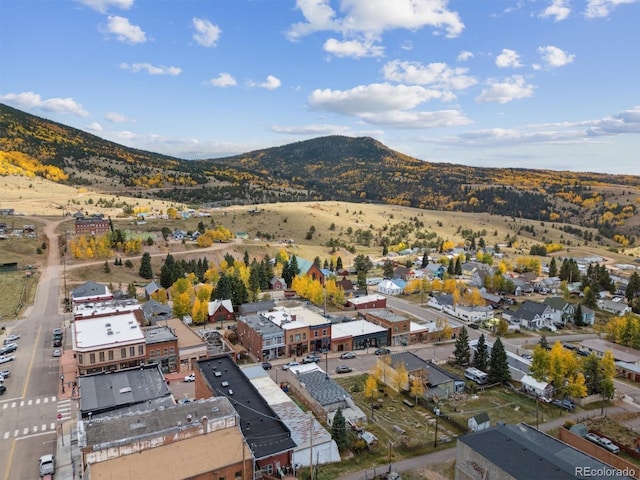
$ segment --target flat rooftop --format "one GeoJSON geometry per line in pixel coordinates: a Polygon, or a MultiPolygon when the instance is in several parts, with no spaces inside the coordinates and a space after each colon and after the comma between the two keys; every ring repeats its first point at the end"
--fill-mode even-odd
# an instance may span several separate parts
{"type": "Polygon", "coordinates": [[[278,334],[283,335],[284,330],[274,323],[258,314],[254,315],[244,316],[238,317],[238,322],[244,323],[253,330],[260,332],[265,336],[278,335],[278,334]]]}
{"type": "Polygon", "coordinates": [[[177,338],[170,328],[165,326],[154,326],[150,327],[146,327],[142,330],[147,344],[152,344],[166,342],[171,341],[175,341],[177,338]]]}
{"type": "Polygon", "coordinates": [[[365,320],[358,320],[349,322],[338,323],[332,324],[332,339],[336,339],[346,337],[356,337],[361,335],[376,334],[374,333],[386,332],[388,329],[374,324],[365,320]]]}
{"type": "Polygon", "coordinates": [[[106,316],[143,309],[136,299],[127,299],[125,300],[112,300],[92,302],[74,304],[73,309],[73,314],[75,319],[88,318],[98,316],[106,316]]]}
{"type": "Polygon", "coordinates": [[[73,347],[75,351],[83,352],[110,347],[114,348],[133,344],[144,343],[145,339],[144,335],[133,312],[128,312],[110,316],[84,319],[73,322],[72,327],[74,332],[73,339],[73,347]]]}
{"type": "Polygon", "coordinates": [[[279,307],[276,309],[288,313],[291,317],[295,316],[296,320],[301,322],[306,325],[313,327],[314,326],[318,326],[330,324],[330,320],[327,318],[302,306],[296,307],[279,307]]]}
{"type": "Polygon", "coordinates": [[[376,301],[384,300],[386,297],[377,294],[374,294],[370,295],[366,295],[364,296],[351,298],[348,300],[350,304],[356,305],[360,305],[376,301]]]}
{"type": "Polygon", "coordinates": [[[389,310],[385,309],[368,309],[367,313],[384,320],[393,323],[405,321],[409,321],[409,317],[402,315],[397,314],[389,310]]]}

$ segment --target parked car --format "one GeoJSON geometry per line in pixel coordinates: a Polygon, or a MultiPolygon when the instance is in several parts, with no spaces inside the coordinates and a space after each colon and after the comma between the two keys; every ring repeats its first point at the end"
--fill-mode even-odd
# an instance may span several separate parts
{"type": "Polygon", "coordinates": [[[15,360],[15,356],[0,356],[0,364],[6,363],[11,361],[15,360]]]}
{"type": "Polygon", "coordinates": [[[565,399],[559,400],[561,399],[557,399],[552,402],[552,403],[557,406],[565,410],[570,411],[574,410],[575,406],[575,404],[569,399],[565,399]]]}
{"type": "Polygon", "coordinates": [[[586,434],[585,438],[596,444],[600,444],[600,436],[597,435],[597,434],[589,432],[589,433],[586,434]]]}
{"type": "Polygon", "coordinates": [[[272,369],[272,364],[269,362],[262,362],[262,367],[264,370],[268,370],[272,369]]]}
{"type": "Polygon", "coordinates": [[[39,467],[40,477],[44,477],[45,475],[54,474],[55,470],[55,459],[54,455],[48,454],[49,455],[44,455],[39,458],[39,467]]]}
{"type": "Polygon", "coordinates": [[[14,342],[19,339],[20,339],[20,335],[16,334],[11,334],[4,340],[3,344],[6,345],[10,343],[14,342]]]}
{"type": "Polygon", "coordinates": [[[315,363],[319,362],[321,359],[319,356],[315,355],[307,355],[302,359],[302,363],[304,364],[315,363]]]}
{"type": "Polygon", "coordinates": [[[336,368],[336,373],[340,374],[344,373],[348,373],[352,372],[352,368],[350,366],[346,365],[338,365],[336,368]]]}
{"type": "Polygon", "coordinates": [[[0,349],[0,355],[10,353],[17,351],[18,347],[18,343],[8,343],[0,349]]]}
{"type": "Polygon", "coordinates": [[[386,355],[391,353],[390,349],[386,348],[379,348],[374,351],[375,355],[386,355]]]}
{"type": "Polygon", "coordinates": [[[6,379],[7,378],[11,375],[11,371],[9,370],[0,370],[0,376],[1,376],[6,379]]]}
{"type": "Polygon", "coordinates": [[[0,384],[0,395],[2,395],[6,392],[7,388],[2,384],[0,384]]]}
{"type": "Polygon", "coordinates": [[[525,353],[524,353],[520,356],[523,358],[527,360],[531,360],[533,359],[532,355],[525,353]]]}
{"type": "Polygon", "coordinates": [[[296,361],[288,362],[288,363],[282,366],[283,370],[287,370],[292,367],[295,367],[300,365],[300,363],[296,361]]]}
{"type": "Polygon", "coordinates": [[[61,350],[57,349],[55,349],[54,351],[53,349],[52,356],[55,357],[61,357],[62,353],[61,350]]]}
{"type": "Polygon", "coordinates": [[[478,330],[479,328],[478,324],[476,323],[470,323],[468,324],[469,328],[470,328],[478,330]]]}
{"type": "Polygon", "coordinates": [[[187,383],[191,382],[195,382],[195,374],[190,374],[184,377],[184,382],[188,382],[187,383]]]}
{"type": "Polygon", "coordinates": [[[563,343],[562,347],[563,346],[566,349],[574,351],[578,350],[578,347],[572,344],[567,343],[563,343]]]}
{"type": "Polygon", "coordinates": [[[615,454],[619,453],[620,449],[617,445],[616,445],[609,439],[605,437],[600,437],[598,443],[603,447],[611,452],[615,454]]]}
{"type": "Polygon", "coordinates": [[[342,359],[351,359],[356,358],[356,356],[355,352],[345,352],[340,355],[341,360],[342,359]]]}

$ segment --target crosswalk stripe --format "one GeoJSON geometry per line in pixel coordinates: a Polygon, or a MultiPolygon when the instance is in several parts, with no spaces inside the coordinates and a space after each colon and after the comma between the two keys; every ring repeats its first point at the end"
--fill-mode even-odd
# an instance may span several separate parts
{"type": "Polygon", "coordinates": [[[15,408],[16,406],[16,402],[12,402],[11,404],[11,408],[15,408]]]}
{"type": "Polygon", "coordinates": [[[42,432],[43,431],[47,429],[46,423],[45,425],[44,423],[41,427],[42,432]]]}
{"type": "Polygon", "coordinates": [[[36,405],[39,405],[41,401],[41,399],[39,398],[37,399],[36,400],[36,405]]]}
{"type": "Polygon", "coordinates": [[[3,409],[7,409],[9,404],[7,403],[6,402],[3,406],[3,409]]]}
{"type": "Polygon", "coordinates": [[[48,397],[45,397],[43,401],[44,401],[45,404],[48,403],[48,399],[49,401],[48,397]]]}
{"type": "Polygon", "coordinates": [[[32,432],[35,433],[38,431],[38,426],[33,426],[32,428],[32,432]]]}
{"type": "Polygon", "coordinates": [[[19,435],[19,431],[17,428],[14,432],[14,437],[17,437],[19,435]]]}
{"type": "Polygon", "coordinates": [[[29,428],[27,427],[26,426],[23,430],[23,435],[25,435],[29,432],[29,428]]]}
{"type": "Polygon", "coordinates": [[[4,437],[5,440],[9,438],[10,434],[10,432],[5,432],[4,437]]]}
{"type": "Polygon", "coordinates": [[[52,402],[55,402],[56,400],[56,396],[52,396],[51,399],[52,402]]]}
{"type": "Polygon", "coordinates": [[[28,406],[31,406],[33,402],[33,400],[29,400],[28,402],[28,406]]]}
{"type": "Polygon", "coordinates": [[[24,406],[25,403],[24,400],[20,402],[20,407],[24,406]]]}
{"type": "Polygon", "coordinates": [[[55,422],[52,422],[50,425],[50,429],[52,430],[55,429],[55,422]]]}

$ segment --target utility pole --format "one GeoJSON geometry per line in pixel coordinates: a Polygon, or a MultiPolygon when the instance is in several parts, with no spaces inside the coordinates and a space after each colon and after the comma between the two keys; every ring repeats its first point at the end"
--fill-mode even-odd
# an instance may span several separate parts
{"type": "Polygon", "coordinates": [[[440,415],[440,411],[439,408],[436,407],[434,410],[435,416],[436,416],[435,421],[436,419],[435,424],[434,443],[434,448],[437,448],[438,425],[438,420],[440,415]]]}

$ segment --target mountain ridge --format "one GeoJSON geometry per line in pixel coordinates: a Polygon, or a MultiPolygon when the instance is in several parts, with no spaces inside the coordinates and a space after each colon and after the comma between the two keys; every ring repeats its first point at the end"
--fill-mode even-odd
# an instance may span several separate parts
{"type": "Polygon", "coordinates": [[[89,185],[94,189],[111,193],[126,192],[145,197],[177,201],[195,205],[224,203],[263,203],[276,201],[333,200],[380,203],[446,211],[484,212],[550,221],[562,221],[599,229],[603,235],[612,238],[616,233],[630,234],[636,224],[628,219],[637,217],[640,194],[640,176],[511,168],[489,168],[423,161],[396,151],[369,137],[326,136],[226,157],[201,160],[188,160],[126,147],[85,132],[0,104],[0,152],[20,152],[41,162],[61,168],[69,178],[63,182],[73,185],[89,185]]]}

